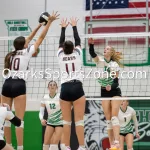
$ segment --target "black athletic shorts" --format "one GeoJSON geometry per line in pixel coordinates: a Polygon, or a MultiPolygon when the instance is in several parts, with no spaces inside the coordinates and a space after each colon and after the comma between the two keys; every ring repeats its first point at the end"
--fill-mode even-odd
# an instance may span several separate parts
{"type": "Polygon", "coordinates": [[[129,134],[133,134],[133,132],[128,132],[130,133],[120,133],[120,135],[125,137],[129,134]]]}
{"type": "Polygon", "coordinates": [[[0,150],[4,148],[6,146],[6,142],[4,140],[0,140],[0,150]]]}
{"type": "Polygon", "coordinates": [[[85,95],[82,84],[79,80],[71,80],[71,81],[64,83],[61,85],[60,99],[66,101],[75,101],[81,97],[85,95]]]}
{"type": "Polygon", "coordinates": [[[47,126],[50,126],[54,128],[59,127],[63,127],[63,125],[53,125],[47,124],[47,126]]]}
{"type": "Polygon", "coordinates": [[[121,92],[120,88],[117,88],[114,90],[107,91],[104,87],[101,87],[101,97],[110,97],[108,98],[116,96],[121,96],[121,92]]]}
{"type": "Polygon", "coordinates": [[[1,94],[6,97],[9,97],[14,98],[18,96],[26,94],[26,84],[24,80],[23,79],[15,78],[17,79],[12,79],[12,77],[11,77],[7,79],[6,79],[4,83],[2,88],[2,92],[1,94]]]}

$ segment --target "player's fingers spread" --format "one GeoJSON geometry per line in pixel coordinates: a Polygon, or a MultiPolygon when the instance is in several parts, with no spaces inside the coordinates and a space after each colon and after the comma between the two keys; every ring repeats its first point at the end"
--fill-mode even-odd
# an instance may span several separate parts
{"type": "Polygon", "coordinates": [[[70,19],[71,23],[73,21],[73,17],[71,17],[70,19]]]}
{"type": "Polygon", "coordinates": [[[56,17],[57,18],[61,15],[59,14],[57,14],[56,17]]]}
{"type": "Polygon", "coordinates": [[[65,23],[67,23],[67,17],[65,20],[65,23]]]}
{"type": "Polygon", "coordinates": [[[57,15],[58,11],[57,12],[56,10],[55,15],[57,15]]]}
{"type": "Polygon", "coordinates": [[[78,20],[76,16],[75,19],[76,22],[78,20]]]}
{"type": "Polygon", "coordinates": [[[52,16],[54,16],[54,10],[52,13],[52,16]]]}

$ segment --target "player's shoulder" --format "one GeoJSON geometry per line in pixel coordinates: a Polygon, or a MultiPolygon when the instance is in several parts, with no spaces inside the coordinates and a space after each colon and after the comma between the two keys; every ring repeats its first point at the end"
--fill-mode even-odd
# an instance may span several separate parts
{"type": "Polygon", "coordinates": [[[135,110],[130,106],[127,107],[130,112],[135,112],[135,110]]]}
{"type": "Polygon", "coordinates": [[[46,100],[47,102],[49,98],[49,94],[45,94],[42,99],[41,102],[41,104],[45,104],[46,100]]]}
{"type": "Polygon", "coordinates": [[[64,54],[64,51],[62,47],[60,47],[57,52],[57,57],[62,56],[60,55],[64,54]]]}
{"type": "Polygon", "coordinates": [[[49,99],[49,94],[45,94],[43,97],[43,99],[49,99]]]}
{"type": "Polygon", "coordinates": [[[60,93],[57,93],[55,97],[59,99],[60,97],[60,93]]]}
{"type": "Polygon", "coordinates": [[[112,61],[110,62],[112,67],[119,67],[119,64],[115,61],[110,60],[112,61]]]}
{"type": "Polygon", "coordinates": [[[74,53],[76,53],[80,55],[82,54],[82,50],[80,46],[76,46],[74,49],[74,53]]]}

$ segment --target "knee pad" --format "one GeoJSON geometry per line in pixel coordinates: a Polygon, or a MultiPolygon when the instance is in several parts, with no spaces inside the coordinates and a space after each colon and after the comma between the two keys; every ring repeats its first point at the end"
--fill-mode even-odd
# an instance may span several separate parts
{"type": "Polygon", "coordinates": [[[24,121],[21,121],[21,125],[18,127],[15,128],[24,128],[24,121]]]}
{"type": "Polygon", "coordinates": [[[107,130],[111,130],[112,128],[112,124],[111,120],[106,120],[107,128],[107,130]]]}
{"type": "Polygon", "coordinates": [[[71,126],[71,123],[73,122],[70,122],[63,120],[63,125],[67,125],[71,126]]]}
{"type": "Polygon", "coordinates": [[[119,120],[118,117],[115,116],[111,118],[112,126],[120,126],[119,120]]]}
{"type": "Polygon", "coordinates": [[[80,120],[76,122],[75,121],[75,126],[83,126],[84,128],[84,120],[80,120]]]}
{"type": "Polygon", "coordinates": [[[50,146],[49,150],[59,150],[58,145],[59,144],[50,144],[50,146]]]}
{"type": "Polygon", "coordinates": [[[49,145],[47,145],[43,144],[43,150],[49,150],[49,145]]]}
{"type": "Polygon", "coordinates": [[[11,122],[7,120],[5,120],[4,127],[11,127],[11,122]]]}
{"type": "Polygon", "coordinates": [[[17,150],[23,150],[23,146],[17,146],[17,150]]]}
{"type": "Polygon", "coordinates": [[[60,146],[61,150],[66,150],[65,144],[60,144],[60,146]]]}

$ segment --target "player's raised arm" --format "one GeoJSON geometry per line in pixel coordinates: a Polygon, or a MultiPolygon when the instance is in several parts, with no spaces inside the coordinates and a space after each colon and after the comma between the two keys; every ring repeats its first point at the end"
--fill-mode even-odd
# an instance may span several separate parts
{"type": "Polygon", "coordinates": [[[48,17],[48,21],[41,34],[37,40],[34,45],[35,47],[35,51],[38,51],[38,48],[44,39],[47,33],[52,22],[56,20],[57,19],[58,19],[59,14],[57,12],[53,12],[51,16],[48,17]]]}
{"type": "Polygon", "coordinates": [[[89,46],[89,53],[92,58],[93,58],[94,62],[97,62],[95,63],[99,62],[99,58],[95,52],[94,46],[94,42],[93,38],[89,38],[88,42],[89,46]]]}
{"type": "Polygon", "coordinates": [[[26,41],[25,45],[28,45],[30,42],[34,37],[42,25],[43,24],[38,24],[38,25],[31,33],[26,39],[26,41]]]}
{"type": "Polygon", "coordinates": [[[65,33],[66,27],[67,27],[69,23],[68,23],[67,19],[62,19],[61,22],[60,26],[61,24],[61,33],[59,41],[59,48],[62,48],[65,41],[65,33]]]}
{"type": "Polygon", "coordinates": [[[79,19],[71,17],[73,18],[70,19],[70,23],[73,29],[73,33],[75,41],[75,47],[81,47],[81,40],[78,33],[77,27],[77,23],[79,19]]]}

